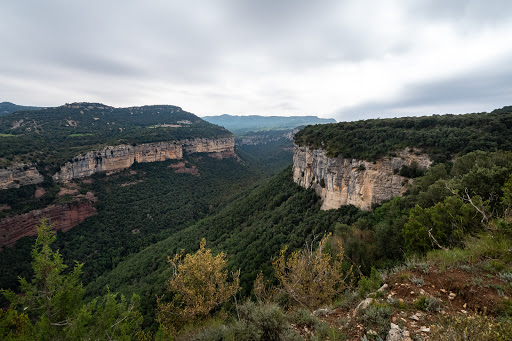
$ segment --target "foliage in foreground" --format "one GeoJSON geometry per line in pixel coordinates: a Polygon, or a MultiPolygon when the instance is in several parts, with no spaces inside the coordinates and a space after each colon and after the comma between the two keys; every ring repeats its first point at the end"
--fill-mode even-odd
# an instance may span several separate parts
{"type": "Polygon", "coordinates": [[[343,266],[344,254],[341,241],[329,239],[330,235],[323,237],[314,251],[313,244],[308,245],[303,249],[295,251],[288,257],[286,257],[287,247],[283,248],[279,256],[272,259],[276,277],[280,282],[284,290],[294,301],[311,310],[318,307],[326,302],[330,302],[333,298],[343,292],[351,284],[352,268],[344,270],[343,266]],[[327,242],[330,242],[331,250],[326,250],[327,242]]]}
{"type": "Polygon", "coordinates": [[[122,296],[110,293],[87,304],[82,303],[83,289],[79,279],[82,265],[77,263],[70,273],[65,273],[66,266],[59,252],[52,249],[51,245],[56,237],[51,230],[51,226],[44,219],[38,228],[38,236],[32,252],[34,276],[29,282],[23,277],[20,281],[22,294],[18,295],[9,290],[1,290],[12,305],[8,310],[0,312],[2,316],[2,322],[0,326],[0,335],[7,339],[69,340],[84,339],[110,339],[131,340],[135,336],[142,335],[140,328],[142,318],[135,308],[139,299],[135,294],[129,302],[122,296]]]}
{"type": "Polygon", "coordinates": [[[476,314],[474,315],[460,315],[444,318],[440,322],[436,328],[434,328],[431,338],[434,340],[459,341],[471,340],[488,341],[505,341],[512,340],[512,322],[510,321],[499,322],[494,317],[476,314]]]}
{"type": "Polygon", "coordinates": [[[206,249],[206,240],[202,238],[199,250],[194,254],[187,254],[183,260],[183,251],[168,260],[172,267],[172,274],[168,283],[170,292],[174,294],[173,300],[169,303],[163,303],[162,298],[158,298],[158,320],[167,331],[173,332],[180,329],[185,324],[190,323],[199,318],[204,318],[216,307],[235,295],[239,289],[239,271],[233,274],[233,280],[229,282],[226,268],[226,255],[222,252],[214,257],[210,249],[206,249]]]}

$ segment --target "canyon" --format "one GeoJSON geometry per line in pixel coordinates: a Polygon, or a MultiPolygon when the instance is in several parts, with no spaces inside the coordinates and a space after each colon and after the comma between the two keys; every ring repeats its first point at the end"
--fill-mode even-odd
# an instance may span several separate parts
{"type": "Polygon", "coordinates": [[[399,175],[399,170],[404,166],[426,169],[431,163],[429,156],[408,148],[398,152],[393,156],[382,158],[374,162],[345,158],[341,155],[333,158],[327,156],[325,151],[321,149],[313,149],[308,146],[295,145],[293,161],[293,181],[303,187],[314,189],[322,200],[321,210],[336,209],[343,205],[353,205],[364,210],[370,210],[373,205],[403,194],[412,179],[399,175]]]}
{"type": "MultiPolygon", "coordinates": [[[[161,142],[133,145],[124,145],[108,146],[101,150],[88,152],[84,155],[78,155],[71,161],[64,164],[58,172],[53,175],[53,181],[64,184],[72,180],[83,178],[102,172],[110,173],[128,168],[136,162],[151,162],[183,159],[185,154],[206,153],[212,157],[219,158],[236,157],[234,149],[234,137],[229,136],[215,139],[199,138],[165,142],[161,142]]],[[[54,229],[66,231],[79,224],[88,217],[96,214],[96,208],[92,205],[95,200],[91,192],[87,196],[77,195],[76,190],[69,192],[73,197],[73,202],[65,204],[53,204],[47,207],[0,220],[0,246],[11,246],[20,238],[37,234],[37,227],[40,223],[42,218],[47,218],[50,223],[54,224],[54,229]]],[[[18,188],[23,185],[38,184],[43,182],[44,178],[34,166],[21,164],[0,170],[0,189],[18,188]]],[[[66,188],[62,187],[59,196],[67,194],[66,188]]],[[[199,175],[196,169],[190,169],[195,175],[199,175]]],[[[3,209],[10,209],[6,205],[3,209]]]]}
{"type": "MultiPolygon", "coordinates": [[[[204,138],[199,138],[165,142],[145,143],[146,144],[108,146],[101,150],[91,151],[73,158],[73,160],[64,164],[59,171],[52,176],[55,182],[66,182],[76,179],[87,177],[100,172],[113,172],[128,168],[136,162],[152,162],[169,160],[182,159],[184,154],[207,153],[211,156],[219,158],[235,157],[234,147],[235,143],[233,135],[214,139],[204,138]]],[[[34,166],[22,164],[0,169],[0,189],[18,188],[24,185],[43,183],[44,178],[34,166]]]]}

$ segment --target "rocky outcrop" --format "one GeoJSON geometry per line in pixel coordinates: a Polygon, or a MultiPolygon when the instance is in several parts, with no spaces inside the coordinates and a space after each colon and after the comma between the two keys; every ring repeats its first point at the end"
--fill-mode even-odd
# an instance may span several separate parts
{"type": "Polygon", "coordinates": [[[234,156],[234,148],[235,142],[234,137],[227,137],[225,138],[212,139],[204,138],[200,138],[187,140],[183,140],[179,141],[183,146],[183,151],[190,154],[195,153],[230,153],[231,156],[234,156]]]}
{"type": "Polygon", "coordinates": [[[76,201],[68,204],[60,205],[52,205],[40,210],[36,210],[9,218],[2,219],[0,222],[0,246],[8,246],[12,245],[19,239],[26,236],[37,235],[37,227],[41,222],[41,218],[47,218],[49,223],[55,224],[53,229],[67,231],[80,223],[88,217],[97,213],[90,200],[83,201],[76,201]]]}
{"type": "Polygon", "coordinates": [[[427,155],[414,152],[409,152],[408,148],[400,152],[394,157],[387,157],[379,160],[374,163],[362,160],[346,159],[341,156],[331,158],[326,156],[326,152],[320,149],[311,149],[307,146],[301,146],[295,145],[293,163],[293,178],[296,183],[307,188],[313,188],[323,201],[321,209],[336,209],[343,205],[353,205],[365,210],[370,210],[373,203],[378,203],[403,194],[407,186],[412,180],[399,175],[398,172],[403,166],[423,168],[427,168],[431,162],[427,155]]]}
{"type": "Polygon", "coordinates": [[[0,189],[17,188],[24,185],[37,184],[43,182],[44,178],[38,171],[35,167],[23,164],[19,164],[17,165],[1,169],[0,170],[0,189]]]}
{"type": "Polygon", "coordinates": [[[54,181],[59,182],[65,182],[73,179],[86,177],[96,173],[117,171],[128,168],[135,162],[149,162],[162,161],[174,159],[181,159],[184,153],[211,153],[215,156],[227,157],[234,155],[234,137],[225,137],[227,138],[211,139],[204,138],[167,142],[163,142],[134,145],[120,145],[107,147],[100,151],[91,151],[84,155],[80,155],[74,158],[73,162],[68,162],[62,167],[60,171],[53,176],[54,181]]]}
{"type": "Polygon", "coordinates": [[[109,146],[99,151],[90,151],[84,155],[80,155],[74,158],[73,162],[68,162],[53,176],[53,180],[57,182],[63,182],[78,178],[90,176],[96,173],[111,171],[116,171],[128,168],[135,162],[151,162],[182,158],[183,153],[181,145],[174,142],[161,142],[159,143],[143,144],[134,146],[132,145],[125,145],[109,146]]]}

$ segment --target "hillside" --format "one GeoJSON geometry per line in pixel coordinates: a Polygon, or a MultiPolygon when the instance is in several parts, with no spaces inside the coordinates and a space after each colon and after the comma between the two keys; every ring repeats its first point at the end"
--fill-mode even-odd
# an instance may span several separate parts
{"type": "Polygon", "coordinates": [[[33,110],[37,110],[42,108],[38,107],[26,106],[19,105],[9,102],[1,102],[0,105],[0,116],[8,115],[9,114],[18,111],[33,110]]]}
{"type": "Polygon", "coordinates": [[[463,155],[475,150],[494,151],[499,149],[512,150],[512,107],[508,106],[488,113],[479,113],[459,115],[438,115],[419,117],[410,117],[387,119],[374,119],[351,122],[342,122],[334,124],[308,126],[295,135],[294,142],[300,146],[308,146],[316,149],[320,148],[326,151],[328,156],[333,157],[340,155],[346,158],[374,161],[379,158],[389,156],[394,156],[397,151],[407,148],[416,148],[429,154],[434,162],[444,162],[456,155],[463,155]]]}
{"type": "Polygon", "coordinates": [[[180,140],[194,138],[217,138],[231,135],[227,130],[204,121],[198,117],[175,106],[162,105],[122,108],[115,108],[97,103],[74,103],[52,108],[47,108],[36,111],[21,111],[0,118],[0,168],[18,163],[37,164],[52,175],[58,167],[76,156],[92,150],[100,150],[106,146],[113,146],[123,144],[137,144],[180,140]]]}
{"type": "Polygon", "coordinates": [[[315,116],[269,116],[249,115],[245,116],[231,115],[223,114],[225,115],[213,116],[203,116],[202,118],[206,121],[224,127],[229,130],[238,135],[243,135],[250,131],[269,130],[290,130],[300,126],[319,124],[332,123],[336,121],[333,119],[326,119],[315,116]]]}
{"type": "MultiPolygon", "coordinates": [[[[48,189],[56,199],[66,202],[78,193],[95,193],[97,213],[67,232],[59,232],[56,244],[70,267],[74,259],[83,263],[85,299],[90,301],[105,294],[106,289],[129,296],[133,293],[140,295],[139,311],[150,340],[158,333],[169,333],[184,340],[238,339],[232,335],[261,335],[298,335],[304,339],[351,339],[386,337],[390,330],[428,339],[448,329],[469,322],[456,314],[477,314],[474,319],[504,333],[510,332],[504,321],[511,315],[508,284],[512,265],[509,253],[512,195],[512,155],[508,136],[484,133],[499,121],[506,131],[510,113],[506,109],[488,114],[451,115],[432,118],[459,133],[481,133],[477,144],[490,148],[474,151],[454,147],[448,151],[417,146],[402,149],[408,156],[428,160],[439,151],[451,158],[444,161],[439,157],[427,168],[415,168],[400,154],[370,161],[348,160],[347,173],[382,172],[379,160],[390,162],[389,171],[400,177],[400,192],[362,209],[349,205],[323,211],[321,198],[310,188],[295,182],[291,166],[267,180],[254,165],[258,157],[273,166],[276,159],[263,149],[251,153],[238,147],[239,156],[219,159],[200,153],[184,154],[182,159],[133,164],[129,168],[110,175],[100,173],[48,189]],[[204,239],[213,256],[226,255],[226,274],[241,273],[235,283],[240,287],[235,301],[222,301],[202,315],[182,320],[172,320],[193,304],[179,301],[187,292],[169,288],[173,266],[167,261],[184,249],[183,259],[191,259],[204,239]],[[304,268],[295,281],[306,281],[302,289],[290,287],[278,271],[279,259],[299,260],[304,268]],[[348,275],[329,292],[311,288],[316,282],[310,276],[323,267],[337,269],[333,276],[348,275]],[[316,299],[306,305],[292,290],[305,290],[316,299]],[[366,308],[355,308],[368,294],[373,302],[366,308]],[[308,263],[315,254],[326,258],[314,266],[308,263]],[[376,271],[381,272],[388,287],[377,293],[382,282],[376,271]],[[473,292],[483,292],[487,297],[478,300],[470,298],[473,292]],[[163,303],[169,304],[168,318],[162,319],[163,303]],[[325,251],[314,251],[326,235],[325,251]],[[175,335],[173,324],[185,328],[175,335]],[[262,331],[269,324],[278,329],[262,331]],[[487,309],[489,304],[501,308],[487,309]]],[[[31,276],[29,262],[32,239],[23,237],[14,247],[0,254],[0,266],[10,270],[2,275],[3,283],[14,289],[17,275],[31,276]]],[[[365,132],[385,130],[396,138],[382,150],[410,143],[410,136],[436,134],[442,125],[409,128],[409,135],[401,128],[394,128],[395,120],[374,120],[365,132]]],[[[23,197],[30,197],[30,203],[36,206],[36,184],[8,190],[13,209],[24,210],[23,197]]],[[[322,167],[338,168],[324,151],[316,151],[303,160],[305,174],[313,166],[311,158],[322,155],[322,167]]],[[[338,125],[306,127],[298,133],[297,144],[314,129],[331,133],[338,131],[338,125]]],[[[198,274],[197,282],[207,269],[207,261],[200,261],[188,270],[198,274]]],[[[340,131],[343,136],[357,140],[362,128],[340,131]]],[[[311,176],[310,182],[323,188],[321,179],[311,176]]],[[[223,288],[201,284],[195,288],[223,288]]],[[[368,146],[361,153],[372,152],[374,146],[368,146]]],[[[366,120],[353,123],[364,127],[366,120]]],[[[321,148],[311,141],[311,148],[321,148]]]]}
{"type": "Polygon", "coordinates": [[[457,160],[448,173],[444,164],[434,167],[422,177],[418,178],[405,196],[396,198],[371,212],[363,212],[352,206],[343,206],[336,210],[320,211],[321,203],[313,191],[303,189],[292,182],[290,168],[268,181],[240,197],[214,215],[206,218],[167,239],[153,245],[123,262],[115,269],[88,286],[89,294],[97,295],[107,283],[111,289],[126,293],[135,292],[151,300],[147,295],[164,289],[162,284],[169,275],[169,268],[165,261],[167,256],[176,253],[182,248],[188,253],[196,251],[201,238],[206,238],[211,248],[228,253],[230,270],[242,269],[241,282],[243,294],[249,294],[257,274],[261,270],[268,279],[273,277],[271,258],[278,255],[280,248],[286,244],[294,251],[315,237],[330,231],[343,240],[344,250],[348,260],[364,274],[369,274],[372,266],[379,267],[388,266],[404,260],[406,254],[423,253],[433,248],[421,227],[413,227],[414,215],[431,214],[429,210],[445,210],[443,214],[459,216],[465,225],[461,226],[465,233],[454,230],[449,218],[435,222],[436,229],[432,233],[442,245],[460,245],[461,239],[467,233],[482,231],[477,213],[461,201],[457,201],[445,186],[459,191],[469,188],[474,195],[487,198],[494,193],[502,196],[501,188],[512,172],[512,155],[508,152],[491,153],[472,153],[457,160]],[[427,211],[418,212],[417,205],[427,211]],[[485,175],[484,185],[480,183],[485,175]]]}

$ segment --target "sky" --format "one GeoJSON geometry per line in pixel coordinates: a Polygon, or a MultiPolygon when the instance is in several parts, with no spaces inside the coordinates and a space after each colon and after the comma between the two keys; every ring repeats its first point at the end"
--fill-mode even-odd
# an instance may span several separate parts
{"type": "Polygon", "coordinates": [[[172,104],[199,115],[235,114],[284,115],[315,115],[334,118],[339,121],[384,117],[489,111],[512,104],[512,0],[377,0],[337,1],[325,0],[189,0],[185,1],[159,0],[134,1],[130,0],[2,0],[0,6],[0,100],[23,105],[56,106],[73,102],[98,102],[118,107],[155,104],[172,104]]]}

